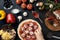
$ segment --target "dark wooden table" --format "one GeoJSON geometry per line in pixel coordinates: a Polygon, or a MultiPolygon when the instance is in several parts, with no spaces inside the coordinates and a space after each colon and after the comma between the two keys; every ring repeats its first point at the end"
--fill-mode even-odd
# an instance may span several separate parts
{"type": "MultiPolygon", "coordinates": [[[[17,21],[16,24],[11,25],[15,28],[16,32],[17,33],[17,28],[20,22],[18,22],[17,16],[21,15],[22,17],[22,13],[25,11],[29,12],[28,13],[28,16],[27,17],[23,17],[23,20],[22,21],[26,19],[33,19],[37,21],[41,24],[42,29],[44,30],[42,30],[45,40],[57,40],[59,39],[55,39],[53,38],[49,39],[47,36],[48,33],[51,32],[55,34],[53,35],[60,36],[60,31],[58,32],[54,32],[50,30],[46,27],[45,23],[42,24],[43,23],[40,23],[40,21],[37,19],[33,18],[31,11],[25,10],[24,10],[17,5],[15,1],[16,0],[12,0],[13,4],[14,7],[12,9],[8,10],[6,10],[3,8],[3,4],[4,4],[3,0],[0,0],[0,9],[7,11],[6,12],[7,14],[12,12],[10,11],[15,8],[17,8],[23,11],[19,12],[21,13],[15,14],[15,16],[17,20],[15,21],[17,21]]],[[[45,12],[46,14],[47,10],[41,11],[38,10],[37,7],[34,6],[33,10],[39,12],[40,17],[43,21],[44,23],[45,16],[45,12]]],[[[0,22],[0,27],[5,24],[6,24],[6,19],[5,19],[1,21],[0,22]]],[[[16,37],[15,40],[20,40],[17,34],[16,37]]],[[[37,3],[32,4],[35,5],[37,3]]],[[[41,0],[37,0],[39,1],[41,0]]],[[[45,0],[44,1],[45,3],[45,0]]]]}

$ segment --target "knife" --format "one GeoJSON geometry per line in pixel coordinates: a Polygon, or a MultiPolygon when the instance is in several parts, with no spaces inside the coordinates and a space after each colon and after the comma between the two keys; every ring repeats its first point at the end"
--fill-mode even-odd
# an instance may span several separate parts
{"type": "Polygon", "coordinates": [[[60,39],[60,37],[53,35],[50,31],[47,35],[48,38],[53,38],[60,39]]]}

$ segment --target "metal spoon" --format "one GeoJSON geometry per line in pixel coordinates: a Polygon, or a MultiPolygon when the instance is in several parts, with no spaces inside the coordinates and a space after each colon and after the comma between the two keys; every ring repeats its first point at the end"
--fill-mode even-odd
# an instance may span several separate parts
{"type": "Polygon", "coordinates": [[[49,38],[53,38],[60,39],[60,37],[53,35],[51,32],[47,34],[48,39],[49,38]]]}
{"type": "Polygon", "coordinates": [[[34,17],[39,19],[42,24],[44,22],[39,18],[39,14],[35,11],[32,11],[32,13],[34,17]]]}
{"type": "Polygon", "coordinates": [[[22,11],[16,8],[14,9],[13,10],[12,8],[11,13],[16,14],[17,14],[22,11]]]}

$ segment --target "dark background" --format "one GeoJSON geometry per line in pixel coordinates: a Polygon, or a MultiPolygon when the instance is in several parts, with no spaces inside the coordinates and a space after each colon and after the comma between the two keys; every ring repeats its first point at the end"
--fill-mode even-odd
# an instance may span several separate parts
{"type": "MultiPolygon", "coordinates": [[[[17,16],[21,15],[22,17],[23,12],[26,11],[28,12],[28,16],[26,17],[23,16],[23,20],[20,21],[22,21],[26,19],[33,19],[39,22],[40,23],[43,30],[42,30],[45,40],[57,40],[59,39],[49,38],[48,39],[47,34],[50,32],[54,34],[52,35],[60,36],[60,31],[56,32],[54,32],[50,30],[46,27],[45,23],[42,24],[42,22],[41,24],[39,20],[34,18],[32,15],[31,11],[27,10],[22,10],[24,9],[20,8],[21,7],[17,5],[15,1],[16,0],[12,0],[13,4],[14,7],[12,9],[8,10],[6,10],[3,8],[4,1],[2,0],[0,0],[0,9],[2,9],[6,11],[7,14],[12,12],[10,11],[15,8],[17,8],[23,11],[19,12],[21,13],[15,14],[16,19],[16,23],[12,25],[15,29],[16,30],[16,34],[17,33],[17,29],[20,22],[18,21],[17,16]]],[[[40,17],[43,21],[44,22],[45,17],[45,13],[48,11],[46,10],[41,11],[37,9],[38,8],[34,6],[34,7],[33,10],[39,12],[40,17]]],[[[6,17],[4,20],[0,21],[0,27],[5,24],[6,24],[6,17]]],[[[16,40],[20,40],[17,34],[15,39],[16,40]]],[[[32,4],[34,5],[36,4],[36,2],[34,3],[32,4]]],[[[37,3],[38,2],[42,0],[38,0],[37,3]]],[[[45,2],[45,0],[42,1],[45,2]]]]}

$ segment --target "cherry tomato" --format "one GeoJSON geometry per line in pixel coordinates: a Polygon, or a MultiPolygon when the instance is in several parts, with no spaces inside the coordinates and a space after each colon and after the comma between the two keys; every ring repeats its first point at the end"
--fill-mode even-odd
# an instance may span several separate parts
{"type": "Polygon", "coordinates": [[[25,9],[27,7],[26,4],[27,3],[22,3],[21,6],[21,8],[25,9]]]}
{"type": "Polygon", "coordinates": [[[23,3],[27,2],[27,0],[22,0],[23,3]]]}
{"type": "Polygon", "coordinates": [[[21,4],[22,0],[16,0],[17,5],[18,4],[21,4]]]}
{"type": "Polygon", "coordinates": [[[30,10],[34,7],[33,6],[32,4],[28,4],[27,7],[28,10],[30,10]]]}

